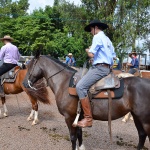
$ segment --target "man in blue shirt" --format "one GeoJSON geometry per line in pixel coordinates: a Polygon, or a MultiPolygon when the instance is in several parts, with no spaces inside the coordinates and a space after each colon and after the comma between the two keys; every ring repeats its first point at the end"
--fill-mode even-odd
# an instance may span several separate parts
{"type": "Polygon", "coordinates": [[[73,53],[69,53],[67,57],[66,58],[66,62],[64,62],[70,66],[75,66],[75,60],[72,54],[73,53]]]}
{"type": "Polygon", "coordinates": [[[92,66],[87,73],[78,83],[76,86],[76,90],[78,95],[81,102],[82,107],[84,112],[84,119],[78,122],[78,126],[81,127],[88,127],[92,126],[92,115],[91,108],[88,96],[88,91],[91,86],[99,80],[106,76],[110,73],[110,68],[113,64],[113,57],[116,57],[116,54],[115,54],[113,45],[109,38],[104,34],[103,30],[107,29],[108,27],[108,25],[99,21],[100,20],[92,20],[89,25],[86,26],[84,30],[87,32],[91,32],[91,33],[93,36],[92,44],[89,49],[88,47],[86,50],[87,53],[90,58],[93,58],[93,61],[92,66]]]}
{"type": "Polygon", "coordinates": [[[134,74],[137,70],[139,67],[139,61],[137,57],[137,53],[135,52],[133,52],[129,54],[129,58],[130,56],[132,60],[131,59],[131,63],[127,63],[127,66],[130,66],[129,73],[134,74]]]}

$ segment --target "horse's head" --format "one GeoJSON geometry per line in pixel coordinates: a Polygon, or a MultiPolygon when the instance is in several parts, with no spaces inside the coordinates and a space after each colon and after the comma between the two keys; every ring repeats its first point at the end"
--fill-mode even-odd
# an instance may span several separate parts
{"type": "Polygon", "coordinates": [[[24,85],[25,87],[29,87],[35,90],[37,89],[33,87],[33,84],[43,77],[41,65],[40,67],[40,52],[39,55],[35,55],[35,56],[29,63],[27,67],[27,69],[28,71],[24,80],[24,85]]]}

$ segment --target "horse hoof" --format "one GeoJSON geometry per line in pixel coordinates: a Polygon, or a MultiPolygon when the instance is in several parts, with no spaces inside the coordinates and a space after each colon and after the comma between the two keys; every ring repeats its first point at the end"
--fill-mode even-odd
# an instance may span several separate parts
{"type": "Polygon", "coordinates": [[[32,117],[28,117],[27,120],[28,121],[30,121],[34,119],[32,117]]]}
{"type": "Polygon", "coordinates": [[[82,144],[79,148],[79,150],[85,150],[85,146],[82,144]]]}
{"type": "Polygon", "coordinates": [[[32,123],[32,126],[36,125],[36,123],[37,125],[39,121],[38,120],[34,120],[32,123]]]}
{"type": "Polygon", "coordinates": [[[5,116],[3,117],[8,117],[8,113],[5,112],[3,115],[5,116]]]}
{"type": "Polygon", "coordinates": [[[121,121],[126,123],[127,121],[124,119],[121,121]]]}
{"type": "Polygon", "coordinates": [[[133,117],[130,117],[130,120],[133,120],[133,117]]]}
{"type": "Polygon", "coordinates": [[[72,124],[73,127],[77,127],[77,124],[72,124]]]}

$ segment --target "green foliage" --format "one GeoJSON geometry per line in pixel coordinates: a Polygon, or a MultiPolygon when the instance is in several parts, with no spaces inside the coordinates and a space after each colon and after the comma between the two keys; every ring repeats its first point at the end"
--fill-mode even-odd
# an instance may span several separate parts
{"type": "MultiPolygon", "coordinates": [[[[28,14],[27,11],[29,7],[29,3],[28,0],[19,0],[13,3],[12,0],[0,0],[0,37],[3,37],[5,35],[10,35],[15,39],[14,42],[19,48],[22,55],[32,55],[34,51],[40,47],[41,52],[45,55],[49,54],[57,58],[59,57],[64,58],[69,53],[73,53],[73,54],[77,61],[77,64],[81,66],[87,57],[85,52],[85,48],[90,47],[92,40],[92,36],[84,31],[85,25],[89,23],[89,21],[96,18],[101,20],[109,25],[109,29],[106,30],[106,33],[110,38],[113,42],[115,49],[119,58],[124,57],[128,50],[136,48],[136,50],[141,52],[150,47],[149,46],[147,41],[143,47],[144,48],[136,47],[135,43],[137,39],[141,39],[146,38],[149,33],[149,29],[150,23],[149,24],[150,14],[149,10],[150,8],[150,1],[146,0],[141,1],[139,0],[126,0],[128,1],[120,0],[111,0],[107,1],[103,0],[81,0],[82,4],[83,5],[77,6],[64,0],[54,0],[54,7],[47,6],[43,9],[34,10],[32,14],[28,14]]],[[[0,46],[2,46],[1,42],[0,46]]]]}

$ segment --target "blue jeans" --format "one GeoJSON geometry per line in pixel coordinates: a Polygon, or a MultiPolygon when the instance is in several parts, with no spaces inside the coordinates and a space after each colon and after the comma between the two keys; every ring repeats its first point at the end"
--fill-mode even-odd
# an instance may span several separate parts
{"type": "Polygon", "coordinates": [[[133,74],[137,71],[136,68],[131,68],[131,70],[130,68],[128,72],[132,74],[133,74]]]}
{"type": "Polygon", "coordinates": [[[77,84],[76,86],[76,90],[80,100],[81,99],[82,99],[86,97],[91,86],[101,79],[106,76],[110,73],[110,69],[103,66],[92,66],[89,70],[77,84]]]}

